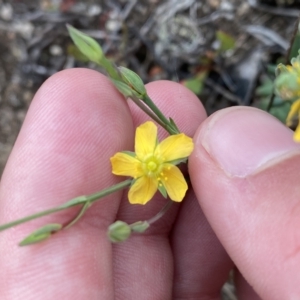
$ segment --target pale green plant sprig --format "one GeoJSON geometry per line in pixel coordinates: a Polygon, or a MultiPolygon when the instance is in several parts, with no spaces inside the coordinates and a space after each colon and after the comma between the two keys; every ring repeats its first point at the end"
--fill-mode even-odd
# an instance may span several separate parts
{"type": "MultiPolygon", "coordinates": [[[[143,82],[137,74],[130,70],[124,67],[116,67],[115,64],[106,58],[99,44],[93,39],[69,25],[67,27],[72,39],[81,52],[90,60],[104,68],[115,87],[127,98],[129,98],[148,115],[172,135],[174,135],[174,141],[183,137],[175,123],[171,118],[167,119],[148,95],[143,82]]],[[[19,243],[20,247],[40,242],[49,238],[54,234],[67,229],[74,225],[85,213],[89,209],[93,203],[102,199],[106,196],[123,189],[128,188],[132,191],[137,179],[131,178],[111,186],[93,194],[74,198],[56,207],[36,213],[0,226],[0,231],[52,214],[77,206],[80,208],[76,216],[65,224],[53,223],[47,224],[34,231],[19,243]]],[[[169,209],[173,202],[174,194],[164,207],[153,217],[148,220],[140,221],[129,224],[122,221],[115,221],[108,229],[108,237],[113,242],[118,242],[126,240],[132,233],[143,233],[155,222],[161,218],[169,209]]],[[[167,192],[160,182],[158,189],[166,199],[167,197],[167,192]]],[[[112,163],[113,171],[123,167],[117,160],[112,163]]],[[[186,162],[187,157],[175,160],[169,163],[176,165],[182,162],[186,162]]],[[[175,201],[182,201],[185,192],[183,192],[179,199],[175,199],[175,201]]],[[[161,162],[157,161],[157,167],[164,166],[161,162]]],[[[152,172],[153,162],[148,162],[152,172]]],[[[191,139],[187,138],[190,150],[191,139]]],[[[175,150],[178,156],[178,147],[175,150]]],[[[177,168],[173,166],[172,170],[177,168]]]]}
{"type": "Polygon", "coordinates": [[[61,230],[70,228],[72,226],[81,218],[89,207],[95,202],[102,199],[107,196],[115,192],[129,187],[132,183],[132,179],[128,179],[103,190],[93,194],[85,196],[80,196],[72,199],[59,206],[43,211],[25,217],[0,226],[0,231],[2,231],[10,228],[30,221],[38,218],[58,212],[64,210],[68,209],[75,206],[81,206],[81,209],[77,215],[71,221],[66,224],[48,224],[38,229],[25,238],[24,240],[20,242],[22,246],[39,242],[44,240],[48,238],[53,234],[61,230]]]}
{"type": "Polygon", "coordinates": [[[290,127],[293,126],[294,121],[297,120],[298,124],[294,133],[293,138],[295,142],[300,142],[300,50],[298,56],[291,59],[291,65],[287,65],[279,64],[276,69],[276,78],[274,83],[275,89],[276,94],[280,96],[282,100],[286,100],[292,102],[289,113],[286,118],[286,125],[290,127]]]}
{"type": "Polygon", "coordinates": [[[132,233],[142,233],[146,231],[150,226],[152,224],[159,220],[170,208],[174,202],[170,199],[163,208],[154,216],[148,220],[135,222],[131,224],[127,224],[127,223],[119,220],[115,222],[109,226],[107,234],[109,239],[114,243],[116,243],[121,242],[126,240],[130,237],[132,233]]]}
{"type": "Polygon", "coordinates": [[[100,66],[104,69],[115,86],[125,97],[130,99],[155,121],[167,131],[171,134],[176,134],[180,133],[175,123],[171,118],[167,119],[148,95],[142,79],[134,72],[124,67],[118,67],[112,62],[106,58],[100,45],[92,38],[68,24],[67,26],[70,36],[77,47],[87,58],[100,66]]]}

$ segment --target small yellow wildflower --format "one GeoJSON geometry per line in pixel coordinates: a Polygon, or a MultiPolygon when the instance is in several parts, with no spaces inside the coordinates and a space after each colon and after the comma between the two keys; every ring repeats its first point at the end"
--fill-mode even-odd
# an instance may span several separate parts
{"type": "Polygon", "coordinates": [[[171,135],[158,144],[157,135],[157,127],[153,122],[149,121],[136,128],[135,145],[135,153],[125,152],[118,152],[110,159],[112,164],[112,173],[116,175],[129,176],[136,179],[130,188],[128,196],[130,204],[146,204],[154,195],[158,188],[163,194],[165,190],[173,201],[179,202],[183,200],[188,187],[183,175],[180,170],[176,165],[189,156],[193,150],[194,145],[192,139],[184,134],[171,135]]]}
{"type": "Polygon", "coordinates": [[[300,117],[300,99],[297,99],[292,105],[289,112],[286,121],[286,125],[291,127],[293,119],[296,115],[298,118],[298,125],[294,133],[293,139],[297,142],[300,142],[300,121],[299,123],[300,117]]]}
{"type": "Polygon", "coordinates": [[[291,60],[291,65],[286,66],[282,64],[279,64],[276,71],[277,75],[275,82],[275,89],[277,94],[284,100],[289,100],[294,101],[291,106],[290,110],[286,119],[286,126],[293,126],[293,120],[296,116],[298,119],[298,125],[294,134],[294,141],[300,142],[300,98],[299,100],[300,94],[300,54],[291,60]]]}

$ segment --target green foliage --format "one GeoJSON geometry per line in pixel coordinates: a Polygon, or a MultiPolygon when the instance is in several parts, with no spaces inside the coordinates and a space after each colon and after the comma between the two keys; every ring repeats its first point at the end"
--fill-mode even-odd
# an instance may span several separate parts
{"type": "Polygon", "coordinates": [[[167,192],[164,186],[159,184],[158,187],[158,189],[162,196],[166,199],[167,199],[167,196],[168,198],[167,192]]]}
{"type": "Polygon", "coordinates": [[[121,74],[121,76],[125,83],[127,83],[132,89],[138,93],[141,97],[146,94],[146,90],[143,82],[141,78],[134,72],[127,68],[121,66],[121,67],[118,68],[121,74]]]}
{"type": "Polygon", "coordinates": [[[108,231],[108,237],[110,241],[114,243],[121,242],[126,240],[130,237],[131,233],[131,227],[126,223],[122,221],[117,221],[115,222],[109,226],[108,231]]]}
{"type": "Polygon", "coordinates": [[[71,26],[72,25],[67,25],[67,28],[71,38],[80,51],[90,60],[97,63],[100,63],[104,56],[104,55],[101,48],[97,42],[92,38],[71,26]]]}
{"type": "Polygon", "coordinates": [[[218,30],[216,33],[216,37],[219,42],[220,42],[220,46],[218,50],[220,52],[225,52],[229,50],[231,50],[235,48],[236,40],[230,35],[221,30],[218,30]]]}
{"type": "Polygon", "coordinates": [[[78,61],[85,63],[89,62],[89,58],[82,53],[74,44],[68,46],[67,51],[68,55],[72,56],[78,61]]]}
{"type": "Polygon", "coordinates": [[[61,230],[62,226],[61,224],[48,224],[40,228],[33,232],[22,241],[19,244],[20,246],[24,246],[36,243],[43,241],[47,239],[54,233],[60,230],[61,230]]]}
{"type": "Polygon", "coordinates": [[[125,83],[121,81],[110,78],[110,79],[114,85],[122,95],[124,95],[126,98],[131,97],[138,96],[136,92],[125,83]]]}
{"type": "Polygon", "coordinates": [[[297,32],[292,45],[291,48],[289,59],[291,60],[292,58],[297,56],[300,48],[300,34],[299,29],[298,27],[298,32],[297,32]]]}
{"type": "Polygon", "coordinates": [[[197,95],[200,95],[203,89],[205,80],[207,77],[208,73],[206,70],[198,72],[194,77],[190,78],[183,81],[182,80],[182,84],[193,92],[197,95]]]}
{"type": "MultiPolygon", "coordinates": [[[[258,104],[258,107],[263,110],[267,111],[267,109],[269,105],[270,99],[272,95],[274,87],[274,83],[273,82],[270,78],[266,78],[262,83],[256,90],[256,95],[260,97],[260,100],[258,104]]],[[[290,103],[287,101],[283,101],[279,96],[275,96],[274,101],[272,107],[269,112],[271,114],[285,124],[285,120],[290,108],[290,103]]]]}

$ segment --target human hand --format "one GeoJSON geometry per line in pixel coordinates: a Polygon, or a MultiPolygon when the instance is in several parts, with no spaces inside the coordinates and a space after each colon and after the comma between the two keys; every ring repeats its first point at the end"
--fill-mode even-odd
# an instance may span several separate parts
{"type": "MultiPolygon", "coordinates": [[[[95,204],[75,226],[52,237],[50,241],[22,248],[16,244],[34,230],[48,221],[63,222],[72,218],[76,210],[59,213],[21,225],[0,234],[0,300],[29,299],[154,299],[219,299],[219,291],[234,264],[238,267],[236,282],[240,300],[259,299],[243,278],[244,276],[264,300],[300,299],[299,250],[300,213],[298,179],[300,168],[299,146],[292,141],[292,132],[266,113],[250,108],[235,107],[218,112],[208,119],[200,102],[192,93],[177,83],[163,81],[147,84],[148,92],[164,113],[174,119],[183,132],[195,138],[195,149],[189,160],[189,171],[194,190],[190,190],[182,204],[175,204],[165,216],[142,235],[133,235],[127,242],[111,245],[106,236],[107,227],[117,219],[132,222],[150,218],[166,203],[158,193],[146,206],[129,205],[126,192],[116,193],[95,204]]],[[[2,177],[0,193],[0,224],[58,205],[79,195],[92,193],[118,182],[121,178],[112,175],[109,158],[118,151],[132,149],[135,126],[147,120],[147,116],[129,101],[129,105],[104,76],[94,71],[83,69],[74,69],[57,73],[43,85],[35,96],[2,177]]],[[[167,136],[161,129],[160,137],[167,136]]]]}

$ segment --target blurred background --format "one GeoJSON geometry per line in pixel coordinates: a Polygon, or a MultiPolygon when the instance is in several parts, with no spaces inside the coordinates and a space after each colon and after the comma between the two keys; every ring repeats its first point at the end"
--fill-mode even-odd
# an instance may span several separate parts
{"type": "MultiPolygon", "coordinates": [[[[118,65],[126,66],[139,74],[146,83],[154,80],[165,79],[180,82],[198,95],[207,110],[208,114],[225,107],[236,105],[250,105],[266,109],[272,94],[275,65],[286,58],[299,13],[300,1],[292,0],[263,1],[255,0],[126,0],[50,0],[30,1],[16,0],[6,1],[0,0],[0,176],[1,174],[35,92],[48,77],[63,69],[78,67],[88,67],[102,71],[98,67],[88,61],[73,45],[67,33],[65,25],[69,23],[96,39],[101,44],[106,55],[118,65]]],[[[290,106],[276,98],[271,113],[283,121],[290,106]]],[[[235,299],[233,286],[228,283],[224,286],[223,295],[224,299],[235,299]]],[[[290,55],[295,57],[300,46],[299,34],[297,34],[290,55]]]]}

